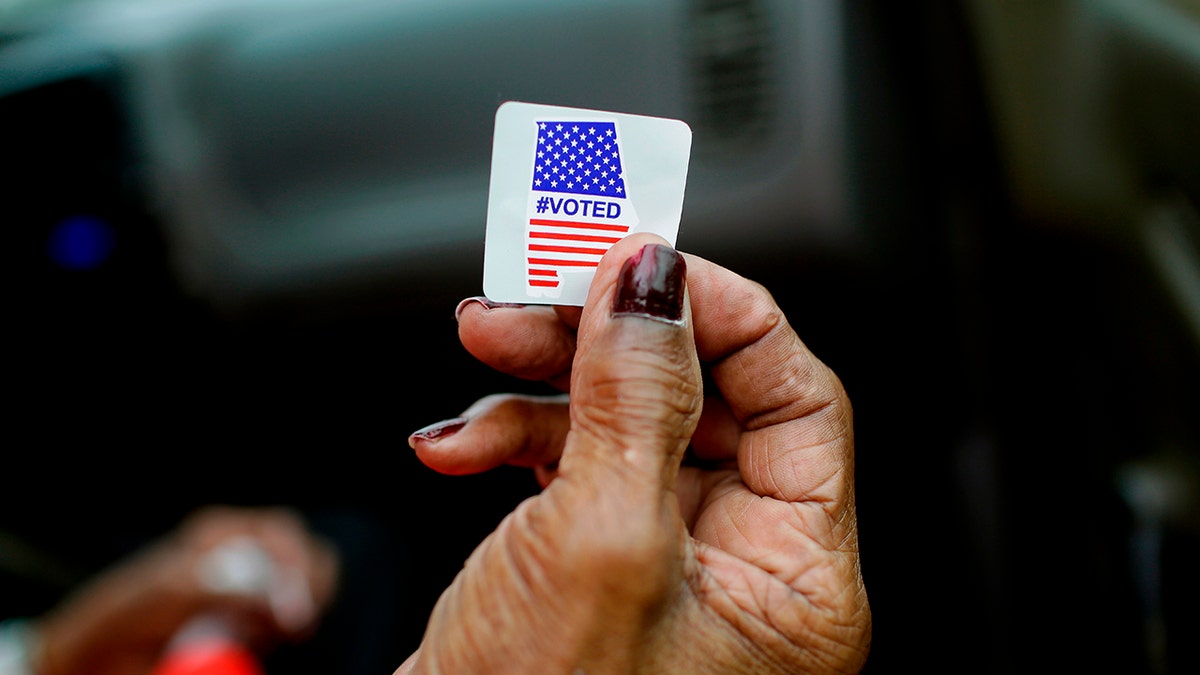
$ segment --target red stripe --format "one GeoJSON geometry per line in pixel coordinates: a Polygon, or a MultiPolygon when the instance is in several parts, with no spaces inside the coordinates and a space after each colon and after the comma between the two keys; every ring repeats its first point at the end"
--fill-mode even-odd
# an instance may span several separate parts
{"type": "Polygon", "coordinates": [[[628,227],[621,225],[572,221],[564,221],[537,219],[532,219],[528,222],[533,225],[568,227],[620,232],[624,233],[628,231],[628,227]]]}
{"type": "Polygon", "coordinates": [[[558,280],[538,279],[532,279],[528,281],[530,286],[543,287],[556,287],[560,284],[558,280]]]}
{"type": "Polygon", "coordinates": [[[557,276],[557,271],[552,269],[529,269],[529,274],[537,276],[557,276]]]}
{"type": "Polygon", "coordinates": [[[568,260],[541,258],[528,258],[528,263],[532,265],[572,266],[579,267],[596,267],[599,261],[588,261],[568,260]]]}
{"type": "Polygon", "coordinates": [[[536,244],[530,244],[529,250],[534,251],[585,254],[603,255],[607,249],[601,249],[566,246],[560,246],[536,244]]]}
{"type": "Polygon", "coordinates": [[[620,237],[609,237],[594,235],[589,235],[535,231],[529,234],[530,238],[552,239],[590,242],[611,244],[620,241],[620,237]]]}

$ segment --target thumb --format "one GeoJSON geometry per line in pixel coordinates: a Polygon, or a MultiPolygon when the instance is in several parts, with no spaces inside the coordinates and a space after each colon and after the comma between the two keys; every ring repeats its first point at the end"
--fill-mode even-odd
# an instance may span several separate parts
{"type": "Polygon", "coordinates": [[[682,587],[686,530],[671,492],[680,459],[700,414],[702,387],[687,301],[684,260],[659,237],[643,233],[618,241],[600,261],[580,321],[571,376],[570,419],[556,478],[541,494],[522,503],[473,554],[434,610],[414,672],[644,672],[651,634],[668,639],[671,601],[682,587]]]}
{"type": "Polygon", "coordinates": [[[594,478],[615,473],[632,488],[648,480],[651,495],[673,489],[680,459],[695,429],[701,410],[703,391],[686,292],[686,267],[682,256],[654,235],[634,235],[614,245],[598,267],[581,320],[570,392],[571,428],[559,467],[560,478],[580,470],[594,478]]]}

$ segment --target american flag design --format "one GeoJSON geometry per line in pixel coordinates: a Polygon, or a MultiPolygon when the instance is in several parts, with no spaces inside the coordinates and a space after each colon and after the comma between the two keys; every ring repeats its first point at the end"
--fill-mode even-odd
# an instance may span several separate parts
{"type": "Polygon", "coordinates": [[[592,271],[613,243],[630,233],[637,224],[637,217],[630,198],[619,144],[617,124],[613,121],[539,121],[527,210],[526,246],[527,294],[533,297],[558,297],[571,272],[592,271]]]}

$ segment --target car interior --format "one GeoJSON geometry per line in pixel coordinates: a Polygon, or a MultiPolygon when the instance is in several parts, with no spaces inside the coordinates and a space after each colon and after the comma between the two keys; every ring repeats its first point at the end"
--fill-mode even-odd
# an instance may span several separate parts
{"type": "Polygon", "coordinates": [[[552,393],[550,387],[489,371],[458,344],[454,312],[459,299],[480,294],[493,122],[502,102],[520,101],[681,119],[693,129],[693,144],[677,246],[765,285],[806,344],[841,377],[855,408],[857,504],[863,572],[874,618],[868,671],[1200,673],[1192,641],[1200,628],[1200,33],[1197,0],[955,0],[900,3],[883,0],[289,0],[10,0],[0,3],[0,122],[8,309],[9,440],[0,454],[0,618],[40,614],[88,578],[205,504],[289,505],[338,543],[347,569],[342,599],[316,639],[271,656],[269,672],[389,673],[417,646],[432,605],[476,545],[538,485],[526,468],[450,477],[426,469],[407,447],[408,434],[497,391],[552,393]]]}

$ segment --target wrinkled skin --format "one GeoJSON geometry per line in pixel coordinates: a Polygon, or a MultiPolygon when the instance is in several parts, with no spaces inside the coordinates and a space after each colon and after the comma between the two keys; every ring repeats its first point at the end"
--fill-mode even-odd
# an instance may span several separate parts
{"type": "Polygon", "coordinates": [[[700,258],[686,256],[688,301],[677,324],[639,316],[612,316],[614,288],[622,263],[658,237],[641,234],[621,240],[602,260],[584,308],[511,307],[466,301],[459,307],[459,337],[470,353],[503,373],[552,383],[570,395],[552,398],[500,395],[483,399],[440,433],[414,433],[409,442],[426,465],[452,475],[482,471],[503,464],[534,467],[545,489],[519,506],[475,551],[434,609],[421,645],[396,674],[418,673],[850,673],[864,667],[872,624],[859,566],[853,478],[853,434],[850,402],[838,378],[805,348],[766,289],[700,258]],[[701,368],[708,369],[716,390],[704,392],[701,368]]]}

